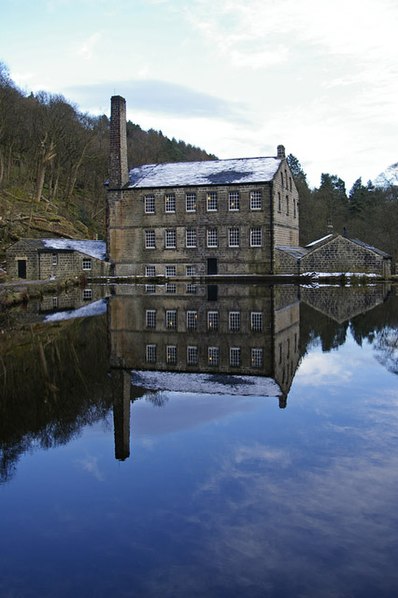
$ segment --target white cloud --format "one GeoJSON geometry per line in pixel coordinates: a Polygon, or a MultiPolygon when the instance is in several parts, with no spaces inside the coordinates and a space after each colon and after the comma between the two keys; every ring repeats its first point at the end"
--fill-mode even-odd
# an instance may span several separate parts
{"type": "Polygon", "coordinates": [[[88,60],[92,60],[96,47],[101,40],[102,34],[97,32],[87,38],[79,48],[77,52],[83,59],[88,60]]]}

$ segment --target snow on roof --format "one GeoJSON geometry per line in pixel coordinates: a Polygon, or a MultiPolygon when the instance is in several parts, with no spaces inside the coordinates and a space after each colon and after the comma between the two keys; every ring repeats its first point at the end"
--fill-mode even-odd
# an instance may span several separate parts
{"type": "Polygon", "coordinates": [[[192,392],[197,393],[254,396],[270,396],[277,397],[281,395],[281,391],[278,385],[272,378],[256,376],[220,374],[207,374],[132,370],[132,384],[147,389],[157,391],[161,390],[166,391],[180,391],[184,392],[188,389],[192,392]]]}
{"type": "Polygon", "coordinates": [[[299,259],[308,253],[306,249],[298,246],[297,247],[293,246],[276,246],[276,250],[277,249],[286,253],[297,259],[299,259]]]}
{"type": "Polygon", "coordinates": [[[325,236],[310,243],[305,246],[307,248],[313,247],[314,246],[322,242],[328,240],[326,239],[330,239],[335,235],[331,234],[329,234],[325,236]]]}
{"type": "Polygon", "coordinates": [[[100,260],[105,260],[106,256],[106,245],[105,241],[93,240],[75,240],[60,238],[53,239],[42,239],[43,244],[47,249],[76,251],[100,260]]]}
{"type": "Polygon", "coordinates": [[[67,320],[77,318],[82,318],[95,316],[102,315],[106,313],[107,307],[107,303],[106,299],[101,299],[94,302],[88,304],[80,308],[71,310],[63,311],[56,312],[52,314],[48,314],[44,319],[44,322],[50,322],[67,320]]]}
{"type": "Polygon", "coordinates": [[[282,160],[274,157],[258,157],[256,158],[246,158],[192,162],[187,162],[145,165],[132,169],[129,174],[129,188],[142,188],[211,185],[239,184],[268,182],[272,180],[282,160]]]}

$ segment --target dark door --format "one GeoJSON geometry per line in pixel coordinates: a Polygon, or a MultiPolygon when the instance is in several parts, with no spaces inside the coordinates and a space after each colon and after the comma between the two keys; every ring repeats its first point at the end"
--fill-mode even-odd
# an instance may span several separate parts
{"type": "Polygon", "coordinates": [[[26,260],[17,260],[18,276],[20,278],[26,279],[26,260]]]}
{"type": "Polygon", "coordinates": [[[218,271],[217,258],[208,258],[207,263],[207,274],[210,275],[214,275],[218,273],[218,271]]]}

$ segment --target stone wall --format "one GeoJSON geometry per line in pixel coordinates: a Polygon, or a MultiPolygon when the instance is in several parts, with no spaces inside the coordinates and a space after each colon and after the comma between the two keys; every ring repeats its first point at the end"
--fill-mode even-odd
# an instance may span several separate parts
{"type": "Polygon", "coordinates": [[[299,244],[299,196],[290,170],[286,160],[283,160],[274,178],[273,185],[273,214],[274,236],[274,246],[293,246],[297,247],[299,244]]]}
{"type": "Polygon", "coordinates": [[[295,257],[285,251],[275,248],[274,255],[274,273],[279,274],[289,274],[298,275],[300,271],[300,265],[295,257]]]}
{"type": "Polygon", "coordinates": [[[267,274],[272,271],[271,256],[271,220],[270,207],[272,199],[270,183],[261,185],[220,186],[186,188],[168,188],[151,190],[133,189],[108,193],[109,224],[109,254],[112,258],[115,275],[145,275],[145,268],[149,265],[155,266],[156,275],[164,275],[166,265],[175,265],[177,276],[186,276],[186,265],[195,265],[197,275],[207,275],[207,260],[212,258],[217,260],[217,274],[267,274]],[[257,190],[262,192],[262,210],[250,211],[250,192],[257,190]],[[250,247],[250,231],[251,227],[261,227],[262,235],[262,247],[250,247]],[[228,207],[228,191],[238,191],[240,195],[240,211],[230,211],[228,207]],[[174,192],[176,200],[176,213],[164,213],[165,195],[174,192]],[[208,212],[206,206],[207,192],[217,192],[218,200],[218,210],[208,212]],[[165,232],[168,228],[176,231],[176,249],[165,249],[165,232]],[[210,227],[218,230],[218,246],[213,248],[207,247],[207,231],[210,227]],[[156,249],[145,249],[145,230],[154,230],[156,239],[156,249]],[[229,247],[229,231],[231,227],[239,227],[239,247],[229,247]],[[196,212],[186,212],[186,193],[196,193],[196,212]],[[145,195],[154,194],[155,202],[155,213],[151,214],[145,213],[145,195]],[[186,247],[186,229],[196,229],[196,247],[186,247]]]}

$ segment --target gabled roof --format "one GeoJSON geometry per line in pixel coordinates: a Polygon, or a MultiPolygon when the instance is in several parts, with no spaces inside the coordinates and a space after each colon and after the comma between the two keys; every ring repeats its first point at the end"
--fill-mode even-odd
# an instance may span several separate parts
{"type": "Polygon", "coordinates": [[[275,157],[258,157],[256,158],[248,158],[221,160],[144,165],[130,170],[128,188],[143,188],[220,185],[270,182],[274,177],[282,160],[275,157]]]}
{"type": "Polygon", "coordinates": [[[358,239],[349,239],[349,240],[358,245],[373,252],[382,257],[389,258],[391,257],[391,255],[385,252],[358,239]]]}
{"type": "Polygon", "coordinates": [[[391,256],[385,252],[358,239],[354,239],[337,233],[333,233],[325,236],[306,245],[305,247],[309,253],[320,247],[339,237],[343,238],[347,241],[355,244],[359,246],[364,249],[371,251],[384,258],[391,258],[391,256]]]}
{"type": "Polygon", "coordinates": [[[105,241],[97,240],[75,240],[63,238],[50,238],[46,239],[22,239],[14,244],[12,247],[17,246],[27,247],[27,246],[40,252],[53,251],[75,251],[100,260],[105,260],[106,256],[106,245],[105,241]]]}
{"type": "Polygon", "coordinates": [[[339,235],[335,235],[331,233],[319,239],[313,241],[305,246],[308,249],[312,249],[318,245],[320,245],[339,235]]]}
{"type": "Polygon", "coordinates": [[[296,259],[300,259],[305,255],[308,253],[307,249],[297,246],[299,247],[289,246],[276,246],[276,250],[277,249],[286,253],[290,255],[294,258],[296,259]]]}

